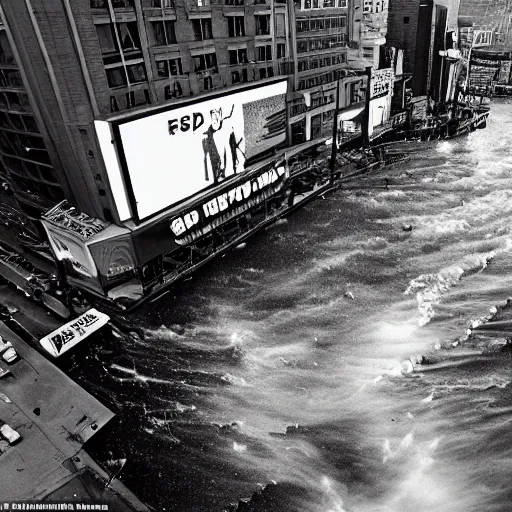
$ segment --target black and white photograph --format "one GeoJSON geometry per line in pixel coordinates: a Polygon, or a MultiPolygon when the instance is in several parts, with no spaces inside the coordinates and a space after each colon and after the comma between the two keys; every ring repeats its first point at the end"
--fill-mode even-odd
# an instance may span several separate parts
{"type": "Polygon", "coordinates": [[[217,512],[511,512],[512,499],[512,0],[0,0],[0,511],[217,512]]]}

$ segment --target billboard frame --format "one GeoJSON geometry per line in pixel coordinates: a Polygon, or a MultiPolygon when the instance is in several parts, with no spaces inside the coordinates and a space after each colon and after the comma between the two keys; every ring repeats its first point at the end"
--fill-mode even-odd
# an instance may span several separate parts
{"type": "MultiPolygon", "coordinates": [[[[128,201],[132,211],[132,216],[131,220],[137,225],[150,221],[156,217],[162,215],[165,211],[173,209],[190,200],[196,197],[199,199],[202,195],[210,192],[214,189],[230,182],[235,176],[233,176],[220,183],[210,185],[192,194],[145,217],[141,220],[139,214],[136,200],[120,131],[120,126],[130,122],[145,118],[150,116],[172,111],[179,108],[188,107],[202,102],[221,98],[238,93],[261,88],[270,85],[289,82],[287,77],[281,77],[268,80],[262,81],[246,86],[232,88],[208,95],[201,95],[195,98],[176,102],[166,105],[143,110],[132,114],[121,117],[117,116],[103,119],[111,124],[113,137],[119,160],[120,168],[125,185],[128,201]]],[[[249,177],[252,170],[258,170],[258,162],[254,162],[244,174],[249,177]]],[[[285,96],[288,92],[288,86],[286,91],[285,96]]],[[[285,99],[285,110],[286,108],[286,97],[285,99]]],[[[285,133],[285,144],[286,142],[286,131],[285,133]]]]}

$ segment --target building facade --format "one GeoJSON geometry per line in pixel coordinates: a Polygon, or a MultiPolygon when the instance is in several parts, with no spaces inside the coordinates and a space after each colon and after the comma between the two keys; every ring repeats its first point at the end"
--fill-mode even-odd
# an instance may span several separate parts
{"type": "Polygon", "coordinates": [[[261,225],[285,199],[292,207],[297,194],[282,191],[292,183],[284,174],[287,146],[318,142],[331,135],[338,98],[340,133],[361,134],[359,114],[363,113],[370,67],[378,68],[387,25],[387,1],[383,0],[86,0],[0,0],[1,71],[4,80],[0,84],[0,158],[23,211],[36,221],[41,218],[55,258],[59,261],[70,283],[96,294],[137,299],[230,246],[237,238],[261,225]],[[268,199],[280,192],[281,200],[268,199]]]}
{"type": "Polygon", "coordinates": [[[446,63],[438,52],[456,48],[458,29],[459,0],[390,0],[389,13],[388,46],[404,51],[404,73],[412,76],[412,88],[415,96],[421,96],[428,95],[438,101],[441,97],[441,82],[447,77],[443,77],[446,63]]]}

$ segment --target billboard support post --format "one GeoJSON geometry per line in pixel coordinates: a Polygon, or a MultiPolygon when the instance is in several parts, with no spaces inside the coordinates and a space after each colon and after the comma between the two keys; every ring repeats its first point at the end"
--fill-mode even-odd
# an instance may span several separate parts
{"type": "Polygon", "coordinates": [[[341,78],[339,77],[337,81],[336,100],[336,104],[333,121],[332,142],[331,154],[330,163],[330,185],[334,185],[334,172],[336,160],[337,142],[338,120],[338,116],[340,105],[340,84],[341,78]]]}

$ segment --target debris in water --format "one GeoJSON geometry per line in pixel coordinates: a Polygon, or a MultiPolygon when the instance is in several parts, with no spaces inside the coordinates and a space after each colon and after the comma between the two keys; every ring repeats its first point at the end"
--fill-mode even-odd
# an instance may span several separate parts
{"type": "Polygon", "coordinates": [[[352,300],[355,300],[355,298],[352,292],[351,291],[347,291],[344,293],[344,297],[349,298],[352,300]]]}
{"type": "Polygon", "coordinates": [[[429,396],[421,400],[422,403],[428,403],[432,401],[433,401],[434,397],[434,392],[432,392],[429,396]]]}
{"type": "Polygon", "coordinates": [[[403,231],[407,232],[411,232],[413,230],[413,226],[409,224],[407,224],[402,226],[403,231]]]}
{"type": "Polygon", "coordinates": [[[247,244],[248,243],[244,242],[240,244],[235,247],[236,250],[242,250],[246,248],[247,244]]]}
{"type": "Polygon", "coordinates": [[[406,360],[402,362],[402,373],[407,374],[409,374],[413,372],[414,371],[414,367],[411,361],[410,360],[406,360]]]}
{"type": "Polygon", "coordinates": [[[238,452],[240,453],[242,452],[246,452],[247,450],[247,446],[245,445],[240,444],[236,442],[234,442],[233,445],[233,449],[238,452]]]}

